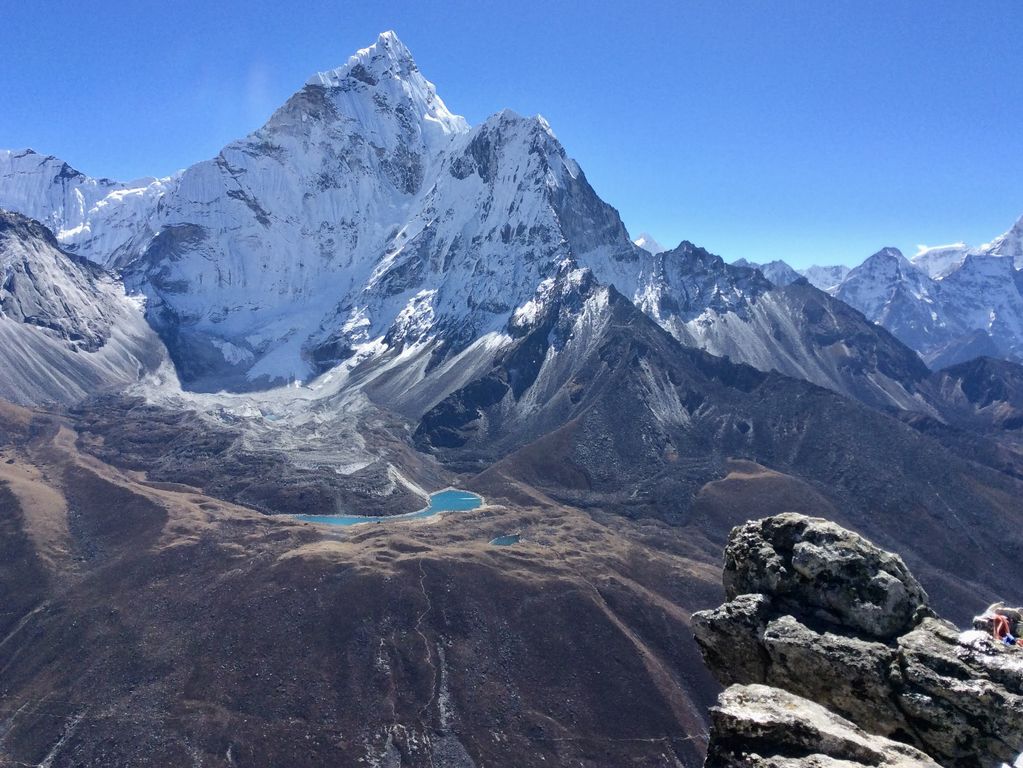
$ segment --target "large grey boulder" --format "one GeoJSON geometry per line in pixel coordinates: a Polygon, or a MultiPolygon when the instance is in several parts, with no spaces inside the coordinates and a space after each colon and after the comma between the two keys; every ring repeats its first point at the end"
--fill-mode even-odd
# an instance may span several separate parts
{"type": "Polygon", "coordinates": [[[1023,749],[1023,648],[1013,648],[977,639],[967,646],[960,642],[961,633],[951,623],[926,618],[918,628],[898,639],[899,678],[893,679],[892,688],[909,723],[931,753],[960,764],[970,764],[970,756],[992,756],[987,764],[996,764],[1000,760],[1010,763],[1023,749]]]}
{"type": "Polygon", "coordinates": [[[852,768],[856,766],[875,766],[881,768],[939,768],[938,763],[913,747],[868,733],[816,703],[774,687],[760,685],[738,686],[729,687],[719,698],[718,706],[711,710],[713,733],[705,768],[852,768]]]}
{"type": "Polygon", "coordinates": [[[819,633],[801,623],[791,616],[782,616],[769,622],[759,640],[768,657],[766,683],[826,704],[835,713],[868,727],[873,732],[887,737],[906,730],[906,721],[891,699],[890,670],[896,659],[895,649],[876,641],[827,632],[819,633]]]}
{"type": "Polygon", "coordinates": [[[786,513],[745,524],[733,530],[725,550],[723,582],[729,601],[741,594],[760,593],[770,596],[779,608],[839,624],[871,637],[888,640],[912,629],[917,610],[928,603],[927,595],[899,556],[880,549],[861,536],[825,520],[792,513],[786,513]]]}
{"type": "Polygon", "coordinates": [[[724,584],[729,601],[718,608],[693,614],[693,629],[708,666],[721,683],[750,689],[741,695],[730,688],[714,721],[710,755],[733,755],[738,746],[759,756],[743,762],[711,762],[707,765],[751,765],[792,766],[861,764],[841,751],[830,750],[829,731],[818,728],[818,712],[801,704],[790,710],[789,731],[776,723],[755,737],[750,729],[766,707],[782,708],[783,693],[817,704],[835,718],[846,720],[871,736],[911,745],[942,765],[966,768],[987,768],[1013,762],[1023,749],[1023,648],[996,643],[981,631],[961,632],[929,611],[926,594],[898,556],[882,550],[860,536],[827,521],[795,514],[785,514],[741,525],[732,531],[725,552],[724,584]],[[753,708],[749,714],[731,716],[742,701],[753,708]]]}
{"type": "Polygon", "coordinates": [[[767,596],[759,594],[746,594],[738,596],[716,609],[692,614],[692,625],[706,662],[720,683],[727,686],[736,683],[766,683],[769,658],[761,640],[771,615],[771,601],[767,596]]]}

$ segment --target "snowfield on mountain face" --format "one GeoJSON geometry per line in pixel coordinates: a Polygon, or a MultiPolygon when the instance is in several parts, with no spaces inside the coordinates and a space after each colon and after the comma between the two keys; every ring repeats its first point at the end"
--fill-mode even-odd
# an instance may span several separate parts
{"type": "Polygon", "coordinates": [[[16,151],[0,150],[0,208],[15,211],[40,221],[52,230],[62,248],[102,265],[116,265],[135,254],[154,230],[153,220],[159,199],[176,185],[176,178],[145,178],[125,183],[88,177],[57,158],[38,154],[31,150],[16,151]]]}
{"type": "Polygon", "coordinates": [[[804,277],[814,286],[821,290],[830,292],[842,282],[851,269],[843,265],[836,265],[832,266],[813,266],[797,271],[804,277]]]}
{"type": "Polygon", "coordinates": [[[1014,359],[1023,359],[1023,299],[1016,281],[1018,276],[1011,259],[997,256],[971,254],[966,256],[960,266],[940,281],[946,311],[954,312],[960,327],[970,330],[984,330],[994,340],[1002,355],[1014,359]]]}
{"type": "Polygon", "coordinates": [[[959,243],[931,247],[925,246],[920,246],[917,253],[910,260],[913,265],[934,279],[940,279],[959,267],[969,250],[965,243],[959,243]]]}

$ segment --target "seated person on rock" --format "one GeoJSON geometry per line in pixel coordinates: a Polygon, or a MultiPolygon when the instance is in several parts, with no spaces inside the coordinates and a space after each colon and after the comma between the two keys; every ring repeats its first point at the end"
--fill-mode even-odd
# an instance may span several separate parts
{"type": "Polygon", "coordinates": [[[990,606],[981,617],[985,629],[990,630],[995,641],[1009,645],[1017,645],[1018,626],[1023,615],[1019,609],[1006,608],[1003,603],[999,602],[990,606]]]}

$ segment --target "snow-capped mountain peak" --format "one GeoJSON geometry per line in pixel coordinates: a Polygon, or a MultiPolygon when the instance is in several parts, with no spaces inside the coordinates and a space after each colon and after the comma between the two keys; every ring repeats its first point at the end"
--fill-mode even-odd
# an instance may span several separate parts
{"type": "Polygon", "coordinates": [[[365,80],[367,76],[377,79],[393,74],[407,79],[408,75],[419,70],[410,51],[398,37],[394,31],[385,31],[379,35],[375,43],[365,48],[360,49],[348,59],[346,63],[340,67],[314,74],[307,82],[336,88],[349,75],[365,80]]]}
{"type": "Polygon", "coordinates": [[[1011,229],[991,242],[983,246],[978,250],[991,255],[1012,259],[1015,269],[1023,269],[1023,216],[1020,216],[1011,229]]]}
{"type": "Polygon", "coordinates": [[[912,317],[903,321],[918,333],[930,333],[931,325],[940,324],[941,320],[919,303],[927,303],[935,289],[929,277],[910,263],[898,248],[885,247],[868,258],[859,266],[851,270],[837,290],[835,295],[867,316],[889,327],[896,321],[890,316],[894,313],[901,316],[908,312],[912,317]],[[887,318],[887,323],[879,318],[887,318]]]}
{"type": "Polygon", "coordinates": [[[357,94],[372,91],[372,105],[359,104],[357,98],[348,99],[335,97],[345,114],[368,124],[366,109],[386,109],[389,104],[405,111],[404,119],[421,121],[425,129],[425,137],[430,138],[434,133],[436,139],[468,131],[469,127],[464,118],[452,113],[437,94],[435,86],[422,75],[411,53],[392,30],[381,34],[375,44],[356,52],[343,66],[313,75],[307,82],[307,86],[318,86],[337,92],[357,94]]]}
{"type": "Polygon", "coordinates": [[[162,229],[129,271],[130,282],[149,297],[150,319],[166,336],[184,379],[220,386],[307,378],[350,357],[357,346],[381,338],[394,350],[434,338],[454,349],[504,325],[514,309],[531,297],[537,283],[570,258],[614,266],[616,257],[634,251],[617,214],[594,194],[577,164],[568,157],[545,119],[503,110],[473,129],[449,111],[395,35],[386,34],[340,67],[314,77],[253,134],[224,148],[217,158],[188,168],[175,193],[162,202],[162,229]]]}
{"type": "Polygon", "coordinates": [[[663,245],[647,232],[643,231],[633,242],[636,245],[654,256],[667,250],[663,245]]]}
{"type": "Polygon", "coordinates": [[[960,242],[947,245],[933,246],[919,246],[918,251],[910,260],[913,264],[933,278],[940,279],[961,266],[969,250],[965,243],[960,242]]]}

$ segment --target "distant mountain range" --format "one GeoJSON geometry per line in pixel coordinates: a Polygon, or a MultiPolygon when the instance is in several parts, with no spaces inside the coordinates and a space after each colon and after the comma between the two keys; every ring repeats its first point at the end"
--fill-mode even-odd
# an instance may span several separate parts
{"type": "Polygon", "coordinates": [[[936,369],[986,355],[1016,361],[1023,359],[1023,229],[1022,216],[1009,231],[983,246],[969,247],[961,243],[922,249],[909,260],[896,248],[883,248],[852,270],[842,266],[824,267],[815,266],[796,271],[782,260],[758,265],[741,260],[734,263],[759,268],[774,284],[787,285],[802,277],[864,313],[866,317],[888,329],[936,369]]]}
{"type": "Polygon", "coordinates": [[[3,327],[17,330],[23,357],[36,348],[51,364],[0,379],[0,395],[24,402],[73,401],[85,393],[169,371],[186,390],[246,392],[311,381],[334,370],[375,371],[399,358],[409,367],[398,392],[378,381],[370,387],[385,402],[419,414],[442,400],[472,371],[513,347],[523,328],[545,313],[567,279],[613,287],[685,346],[805,380],[873,406],[940,416],[941,408],[921,388],[930,375],[916,355],[934,369],[984,355],[1016,361],[1023,352],[1023,301],[1018,270],[1022,224],[983,248],[951,246],[923,251],[912,262],[888,247],[855,268],[813,267],[798,273],[784,262],[731,264],[691,242],[666,250],[646,233],[632,242],[616,210],[599,198],[544,119],[502,111],[474,128],[450,111],[395,34],[387,33],[336,69],[314,75],[258,131],[172,177],[123,183],[86,177],[62,160],[27,150],[0,152],[0,206],[18,212],[6,215],[3,327]],[[60,370],[92,372],[81,386],[53,382],[60,370]],[[57,275],[71,275],[76,285],[103,284],[105,290],[59,290],[57,275]],[[464,371],[457,380],[434,375],[455,365],[464,371]],[[130,327],[129,352],[112,353],[130,327]],[[123,322],[98,322],[121,313],[123,322]]]}
{"type": "MultiPolygon", "coordinates": [[[[145,318],[165,344],[182,384],[189,389],[246,391],[313,379],[339,365],[370,365],[402,350],[428,350],[429,365],[414,376],[420,379],[441,362],[481,344],[492,350],[509,345],[519,325],[542,309],[557,276],[579,269],[614,287],[682,342],[766,370],[776,370],[876,404],[902,408],[922,407],[903,373],[915,364],[885,336],[814,289],[783,287],[790,277],[780,263],[758,270],[726,262],[689,242],[667,251],[647,237],[632,243],[616,211],[597,196],[543,119],[502,111],[475,128],[450,112],[397,37],[389,33],[337,69],[314,75],[261,129],[174,177],[123,184],[86,177],[61,160],[27,151],[0,154],[0,205],[47,223],[62,249],[117,273],[126,291],[145,298],[145,318]],[[882,348],[903,361],[882,371],[874,362],[882,348]]],[[[0,393],[25,399],[26,388],[0,393]]],[[[71,300],[62,312],[78,311],[71,300]]]]}

